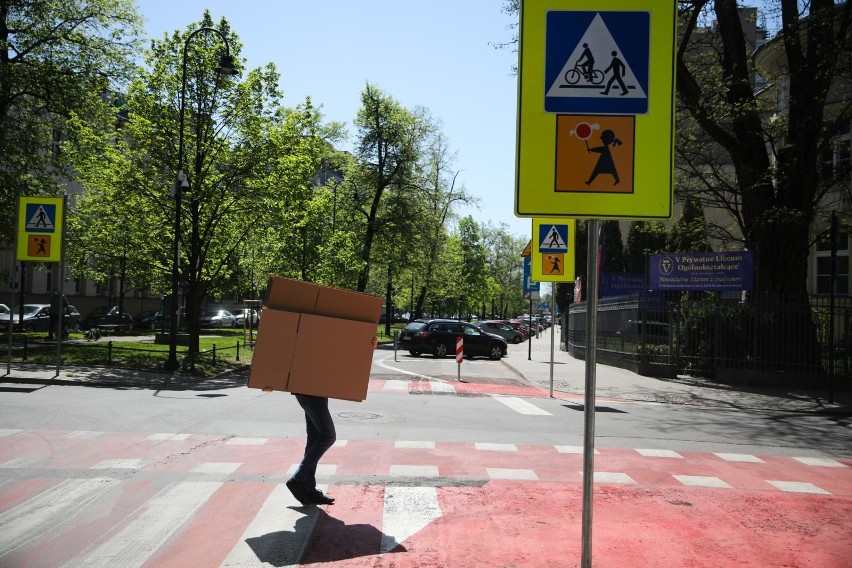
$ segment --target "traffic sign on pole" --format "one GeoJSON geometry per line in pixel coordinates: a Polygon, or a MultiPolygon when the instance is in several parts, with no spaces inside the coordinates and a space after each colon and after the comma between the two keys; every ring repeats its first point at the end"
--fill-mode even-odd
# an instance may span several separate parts
{"type": "Polygon", "coordinates": [[[531,264],[531,278],[539,282],[573,282],[575,275],[575,245],[576,221],[572,219],[553,217],[545,218],[535,217],[533,221],[533,242],[531,264]]]}
{"type": "Polygon", "coordinates": [[[22,261],[60,262],[62,258],[62,248],[64,213],[64,198],[34,197],[19,197],[17,260],[22,261]]]}
{"type": "Polygon", "coordinates": [[[573,218],[664,219],[672,217],[673,197],[674,81],[677,3],[670,0],[525,0],[521,3],[518,130],[515,211],[519,217],[564,216],[573,218]]]}

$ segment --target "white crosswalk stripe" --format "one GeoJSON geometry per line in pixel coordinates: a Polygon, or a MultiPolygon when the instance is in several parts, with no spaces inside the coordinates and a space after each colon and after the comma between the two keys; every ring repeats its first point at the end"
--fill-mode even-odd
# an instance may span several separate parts
{"type": "Polygon", "coordinates": [[[491,397],[509,408],[523,415],[543,415],[550,416],[550,413],[536,406],[529,402],[518,397],[496,396],[491,397]]]}
{"type": "Polygon", "coordinates": [[[303,554],[320,513],[320,509],[316,507],[301,507],[284,484],[280,484],[272,492],[230,553],[221,564],[221,568],[288,567],[297,565],[303,554]]]}
{"type": "Polygon", "coordinates": [[[89,505],[119,482],[106,478],[94,478],[92,479],[74,479],[61,482],[31,499],[0,514],[0,558],[12,550],[40,537],[73,518],[75,514],[89,505]]]}
{"type": "Polygon", "coordinates": [[[146,504],[138,516],[114,536],[90,552],[66,564],[68,568],[79,566],[113,568],[119,566],[126,568],[142,566],[166,541],[169,537],[183,525],[202,504],[223,484],[219,482],[181,482],[172,485],[146,504]]]}
{"type": "Polygon", "coordinates": [[[442,516],[436,488],[432,487],[387,487],[384,501],[382,530],[381,553],[385,553],[392,550],[398,545],[442,516]]]}

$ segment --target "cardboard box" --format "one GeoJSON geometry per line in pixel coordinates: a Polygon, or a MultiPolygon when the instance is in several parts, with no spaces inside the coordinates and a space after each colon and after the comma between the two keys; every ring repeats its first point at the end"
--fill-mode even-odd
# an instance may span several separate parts
{"type": "Polygon", "coordinates": [[[357,401],[366,399],[373,351],[372,339],[375,335],[382,303],[381,298],[347,290],[279,277],[272,277],[269,282],[248,383],[248,387],[284,391],[357,401]]]}

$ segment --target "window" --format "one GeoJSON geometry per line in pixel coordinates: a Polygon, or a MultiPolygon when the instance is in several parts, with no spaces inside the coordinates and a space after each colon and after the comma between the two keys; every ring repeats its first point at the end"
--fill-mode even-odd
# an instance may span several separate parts
{"type": "MultiPolygon", "coordinates": [[[[831,242],[826,238],[817,243],[815,259],[816,294],[827,295],[831,293],[831,242]]],[[[849,234],[841,231],[838,236],[837,257],[837,274],[834,294],[849,295],[850,291],[849,282],[849,234]]]]}

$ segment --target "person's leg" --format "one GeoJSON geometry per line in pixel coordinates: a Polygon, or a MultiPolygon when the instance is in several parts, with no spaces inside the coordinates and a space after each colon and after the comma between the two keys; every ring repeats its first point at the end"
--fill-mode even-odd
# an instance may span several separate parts
{"type": "MultiPolygon", "coordinates": [[[[324,496],[316,489],[316,471],[319,461],[326,452],[336,442],[336,433],[334,424],[328,408],[328,398],[296,394],[297,400],[305,413],[307,440],[303,458],[291,479],[299,484],[305,493],[301,496],[293,492],[297,499],[304,502],[302,497],[306,497],[309,502],[331,502],[330,497],[320,501],[324,496]]],[[[292,486],[288,481],[288,487],[292,486]]]]}

